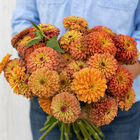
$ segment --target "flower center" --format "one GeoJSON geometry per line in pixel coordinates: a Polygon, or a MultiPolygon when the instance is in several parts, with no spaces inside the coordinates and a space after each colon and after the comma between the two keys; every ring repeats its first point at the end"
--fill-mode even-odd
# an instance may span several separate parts
{"type": "Polygon", "coordinates": [[[101,64],[104,68],[105,64],[103,61],[101,64]]]}
{"type": "Polygon", "coordinates": [[[119,81],[122,81],[123,79],[121,75],[119,78],[119,81]]]}
{"type": "Polygon", "coordinates": [[[127,98],[128,101],[130,97],[128,93],[127,98]]]}
{"type": "Polygon", "coordinates": [[[15,67],[11,67],[11,70],[15,69],[13,68],[15,67]]]}
{"type": "Polygon", "coordinates": [[[71,36],[71,35],[67,37],[69,38],[73,37],[71,36]]]}
{"type": "Polygon", "coordinates": [[[40,61],[43,61],[45,59],[42,57],[41,56],[40,61]]]}
{"type": "Polygon", "coordinates": [[[80,65],[79,68],[82,69],[84,68],[83,65],[80,65]]]}
{"type": "Polygon", "coordinates": [[[64,105],[62,108],[61,106],[61,111],[64,112],[66,112],[67,109],[64,105]]]}
{"type": "Polygon", "coordinates": [[[40,82],[41,85],[44,85],[45,83],[44,79],[43,81],[42,79],[40,82]]]}
{"type": "Polygon", "coordinates": [[[113,110],[111,109],[109,109],[105,114],[106,118],[110,118],[113,114],[113,110]]]}
{"type": "Polygon", "coordinates": [[[127,46],[130,47],[130,45],[131,44],[127,43],[127,46]]]}
{"type": "Polygon", "coordinates": [[[68,63],[69,61],[71,60],[67,58],[68,59],[66,59],[68,63]]]}
{"type": "Polygon", "coordinates": [[[27,85],[29,80],[28,81],[28,77],[25,81],[26,86],[27,85]]]}
{"type": "Polygon", "coordinates": [[[61,85],[65,85],[65,80],[61,80],[61,85]]]}

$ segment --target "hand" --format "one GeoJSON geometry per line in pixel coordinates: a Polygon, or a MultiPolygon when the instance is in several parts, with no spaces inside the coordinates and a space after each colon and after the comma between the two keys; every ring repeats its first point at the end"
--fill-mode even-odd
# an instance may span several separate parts
{"type": "Polygon", "coordinates": [[[129,71],[132,75],[133,79],[135,79],[139,74],[140,76],[140,62],[138,62],[132,65],[124,65],[129,71]]]}

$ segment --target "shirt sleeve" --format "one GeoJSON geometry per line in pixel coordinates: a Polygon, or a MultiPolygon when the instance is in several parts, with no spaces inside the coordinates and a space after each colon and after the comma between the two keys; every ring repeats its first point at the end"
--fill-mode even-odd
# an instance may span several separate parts
{"type": "MultiPolygon", "coordinates": [[[[140,0],[139,0],[138,5],[136,10],[134,22],[135,26],[135,29],[132,35],[132,37],[134,37],[137,42],[137,47],[140,54],[140,0]]],[[[140,62],[140,58],[139,56],[139,60],[140,62]]]]}
{"type": "Polygon", "coordinates": [[[36,0],[16,0],[16,8],[14,12],[13,11],[12,24],[12,35],[13,35],[23,30],[24,28],[32,26],[31,25],[30,20],[37,24],[39,24],[40,23],[38,11],[37,12],[36,0]]]}

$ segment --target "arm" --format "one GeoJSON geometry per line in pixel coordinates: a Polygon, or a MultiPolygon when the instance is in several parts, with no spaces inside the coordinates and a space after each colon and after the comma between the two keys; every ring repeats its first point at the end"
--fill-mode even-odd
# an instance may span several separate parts
{"type": "Polygon", "coordinates": [[[41,23],[40,22],[39,19],[39,15],[37,10],[36,1],[37,0],[17,0],[16,3],[16,8],[13,14],[12,23],[12,30],[13,30],[12,34],[14,35],[14,34],[19,32],[25,28],[31,26],[30,22],[29,22],[30,20],[36,23],[37,24],[41,23]]]}
{"type": "MultiPolygon", "coordinates": [[[[137,47],[140,54],[140,0],[139,0],[135,15],[134,23],[135,25],[135,29],[132,35],[133,39],[134,37],[137,42],[137,47]]],[[[139,62],[133,65],[126,65],[127,69],[131,72],[134,79],[138,76],[140,75],[140,56],[139,58],[139,62]]]]}

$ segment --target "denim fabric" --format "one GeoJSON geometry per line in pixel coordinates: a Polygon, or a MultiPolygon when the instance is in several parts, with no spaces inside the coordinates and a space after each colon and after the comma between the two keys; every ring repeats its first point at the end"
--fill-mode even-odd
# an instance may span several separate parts
{"type": "MultiPolygon", "coordinates": [[[[140,118],[139,120],[140,114],[140,102],[136,102],[128,112],[119,110],[118,113],[118,115],[112,123],[108,125],[101,127],[102,130],[105,136],[106,137],[102,140],[138,140],[139,134],[140,118]]],[[[31,128],[33,136],[33,140],[38,140],[42,133],[38,130],[43,127],[44,123],[46,120],[47,114],[43,112],[43,111],[39,106],[37,99],[38,98],[34,98],[34,105],[31,101],[31,108],[30,112],[31,122],[31,128]]],[[[53,131],[52,130],[44,140],[60,140],[60,132],[58,127],[56,127],[53,131]]],[[[76,136],[73,133],[73,137],[69,140],[77,140],[76,136]]]]}

